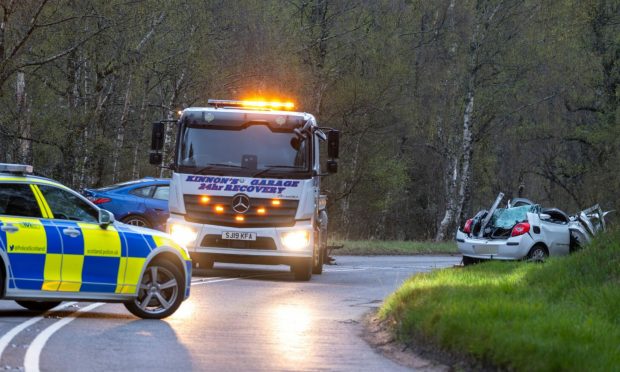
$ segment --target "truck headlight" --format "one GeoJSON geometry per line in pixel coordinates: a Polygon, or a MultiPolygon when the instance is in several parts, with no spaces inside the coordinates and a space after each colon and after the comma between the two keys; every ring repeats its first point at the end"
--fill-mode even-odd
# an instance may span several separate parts
{"type": "Polygon", "coordinates": [[[288,249],[293,250],[299,250],[303,249],[307,247],[309,243],[309,232],[306,230],[299,231],[295,231],[284,233],[281,237],[282,242],[284,246],[288,249]]]}
{"type": "Polygon", "coordinates": [[[170,228],[170,233],[173,239],[178,243],[185,246],[189,245],[195,241],[197,237],[197,232],[192,228],[186,225],[178,224],[172,224],[170,228]]]}

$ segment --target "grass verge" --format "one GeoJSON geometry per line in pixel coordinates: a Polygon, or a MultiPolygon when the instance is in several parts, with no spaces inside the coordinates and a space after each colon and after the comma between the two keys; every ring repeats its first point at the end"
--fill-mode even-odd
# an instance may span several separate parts
{"type": "Polygon", "coordinates": [[[620,230],[600,236],[585,250],[567,257],[551,259],[543,264],[519,262],[491,262],[464,268],[445,269],[412,277],[385,301],[378,315],[394,325],[394,330],[401,341],[409,342],[417,335],[448,351],[471,356],[484,363],[503,368],[526,371],[575,370],[616,370],[620,364],[620,230]]]}
{"type": "Polygon", "coordinates": [[[347,240],[335,240],[329,242],[329,246],[341,246],[341,248],[335,249],[331,253],[335,255],[402,255],[425,254],[452,254],[459,253],[455,242],[431,242],[409,241],[394,241],[362,240],[357,241],[347,240]]]}

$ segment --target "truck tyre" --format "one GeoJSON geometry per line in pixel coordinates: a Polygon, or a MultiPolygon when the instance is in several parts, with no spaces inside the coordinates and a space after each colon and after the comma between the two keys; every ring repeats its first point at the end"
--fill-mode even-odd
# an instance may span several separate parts
{"type": "Polygon", "coordinates": [[[15,302],[21,306],[29,310],[37,312],[44,312],[49,310],[59,305],[62,301],[26,301],[16,300],[15,302]]]}
{"type": "Polygon", "coordinates": [[[324,261],[324,253],[325,247],[323,247],[321,236],[323,234],[319,233],[315,235],[315,248],[313,254],[313,259],[312,274],[316,274],[318,275],[322,274],[324,261]]]}
{"type": "Polygon", "coordinates": [[[312,275],[313,263],[313,259],[307,259],[297,263],[292,266],[295,280],[298,281],[309,281],[312,275]]]}

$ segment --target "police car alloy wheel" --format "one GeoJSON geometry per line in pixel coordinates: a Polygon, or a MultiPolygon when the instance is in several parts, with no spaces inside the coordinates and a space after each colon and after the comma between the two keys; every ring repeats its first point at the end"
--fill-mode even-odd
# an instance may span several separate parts
{"type": "Polygon", "coordinates": [[[125,303],[126,308],[133,314],[139,317],[147,319],[162,319],[174,313],[183,300],[184,281],[183,276],[179,269],[174,264],[161,260],[150,264],[146,269],[139,287],[138,297],[131,301],[125,303]]]}

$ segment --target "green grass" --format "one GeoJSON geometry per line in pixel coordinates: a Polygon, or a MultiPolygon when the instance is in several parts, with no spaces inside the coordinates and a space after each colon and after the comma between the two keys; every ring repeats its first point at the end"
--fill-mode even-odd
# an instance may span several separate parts
{"type": "Polygon", "coordinates": [[[368,240],[353,241],[351,240],[335,240],[329,242],[329,246],[342,246],[342,248],[332,250],[332,255],[401,255],[424,254],[448,254],[459,253],[455,242],[430,242],[408,241],[390,241],[368,240]]]}
{"type": "Polygon", "coordinates": [[[414,276],[386,300],[379,314],[382,318],[390,320],[399,339],[406,342],[417,336],[431,341],[448,351],[467,354],[493,366],[524,371],[586,370],[610,371],[620,369],[620,231],[598,236],[593,244],[577,254],[549,260],[543,264],[519,262],[492,262],[461,268],[446,269],[414,276]]]}

